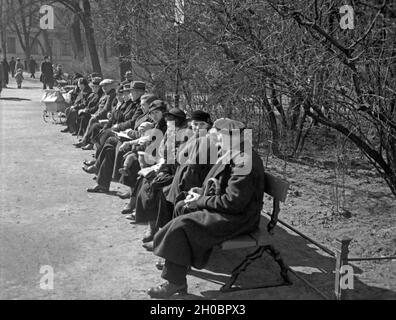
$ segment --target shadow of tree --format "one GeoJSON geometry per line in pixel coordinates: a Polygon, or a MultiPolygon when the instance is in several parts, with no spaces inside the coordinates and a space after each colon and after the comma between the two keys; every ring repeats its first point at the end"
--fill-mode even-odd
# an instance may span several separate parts
{"type": "Polygon", "coordinates": [[[11,101],[17,101],[15,102],[24,101],[33,101],[30,99],[21,98],[13,97],[2,97],[4,98],[0,98],[0,100],[11,101]]]}
{"type": "MultiPolygon", "coordinates": [[[[287,231],[283,228],[277,227],[275,234],[270,241],[281,253],[286,264],[290,266],[297,275],[307,281],[330,299],[334,298],[335,272],[335,258],[322,252],[304,239],[287,231]]],[[[207,299],[311,299],[315,295],[319,299],[323,298],[316,292],[293,274],[289,274],[293,284],[289,286],[275,287],[270,288],[228,292],[224,293],[220,291],[208,290],[200,293],[207,299]]],[[[247,254],[252,252],[255,248],[248,250],[239,250],[223,251],[219,249],[214,250],[208,265],[202,270],[192,269],[190,275],[219,285],[219,289],[229,278],[233,268],[239,264],[247,254]]],[[[235,284],[242,287],[256,286],[261,284],[265,286],[272,285],[279,285],[282,281],[279,267],[269,255],[264,254],[262,258],[251,264],[246,271],[242,273],[235,284]]],[[[396,299],[396,292],[386,289],[368,285],[359,280],[356,276],[364,272],[355,265],[351,265],[354,271],[354,290],[343,291],[343,299],[396,299]]],[[[265,228],[268,222],[267,218],[263,216],[260,227],[265,228]]]]}

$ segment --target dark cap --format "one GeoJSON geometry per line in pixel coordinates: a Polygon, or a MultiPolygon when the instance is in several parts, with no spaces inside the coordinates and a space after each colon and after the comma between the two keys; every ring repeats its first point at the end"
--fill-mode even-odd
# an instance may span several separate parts
{"type": "Polygon", "coordinates": [[[159,110],[163,112],[165,112],[167,110],[167,106],[165,102],[161,100],[154,100],[150,105],[149,112],[156,111],[154,110],[159,110]]]}
{"type": "Polygon", "coordinates": [[[83,78],[83,75],[77,72],[77,73],[74,74],[73,79],[74,80],[76,80],[80,78],[83,78]]]}
{"type": "Polygon", "coordinates": [[[168,112],[166,112],[164,116],[167,117],[171,116],[181,119],[185,120],[186,119],[186,115],[185,112],[178,108],[173,108],[168,112]]]}
{"type": "Polygon", "coordinates": [[[140,81],[134,81],[133,83],[132,81],[131,87],[132,85],[132,89],[139,90],[143,90],[143,92],[146,88],[146,86],[144,82],[140,81]]]}
{"type": "Polygon", "coordinates": [[[95,72],[91,74],[90,73],[90,78],[94,78],[99,77],[101,78],[102,77],[101,74],[100,74],[96,72],[95,72]]]}
{"type": "Polygon", "coordinates": [[[99,77],[95,77],[91,79],[91,85],[95,85],[99,86],[102,80],[103,79],[99,77]]]}
{"type": "Polygon", "coordinates": [[[191,120],[202,121],[207,123],[211,123],[211,121],[210,114],[204,111],[200,110],[196,110],[191,113],[191,120]]]}

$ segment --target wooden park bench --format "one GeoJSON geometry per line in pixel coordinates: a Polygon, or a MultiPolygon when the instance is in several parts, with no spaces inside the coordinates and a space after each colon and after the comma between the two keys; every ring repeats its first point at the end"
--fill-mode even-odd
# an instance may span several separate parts
{"type": "Polygon", "coordinates": [[[221,291],[225,292],[237,290],[243,290],[265,288],[292,284],[288,275],[288,268],[283,261],[279,252],[275,248],[272,243],[272,237],[274,233],[274,229],[278,221],[278,217],[280,210],[280,202],[285,202],[289,186],[289,182],[276,177],[271,174],[266,172],[265,175],[265,193],[269,195],[273,198],[273,209],[270,222],[265,230],[261,228],[256,231],[246,235],[239,236],[233,239],[224,242],[219,246],[223,250],[227,250],[253,248],[258,248],[252,253],[247,255],[245,259],[232,271],[231,277],[227,283],[222,286],[221,291]],[[248,266],[256,260],[262,257],[262,256],[266,251],[278,264],[282,272],[280,272],[283,282],[275,285],[257,285],[253,287],[239,288],[233,288],[233,286],[240,274],[246,270],[248,266]]]}

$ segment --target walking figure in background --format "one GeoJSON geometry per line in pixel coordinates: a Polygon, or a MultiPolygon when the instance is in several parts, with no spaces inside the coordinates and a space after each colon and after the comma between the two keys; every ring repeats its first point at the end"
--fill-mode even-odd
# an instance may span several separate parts
{"type": "Polygon", "coordinates": [[[29,71],[31,75],[30,74],[30,78],[36,79],[35,78],[35,73],[37,68],[37,64],[33,57],[31,55],[29,62],[29,71]]]}
{"type": "Polygon", "coordinates": [[[44,60],[41,65],[41,73],[40,80],[43,84],[43,89],[46,90],[48,85],[49,89],[53,89],[54,78],[53,77],[54,73],[53,68],[48,56],[44,56],[44,60]]]}
{"type": "Polygon", "coordinates": [[[23,69],[19,68],[18,70],[17,68],[17,71],[15,75],[15,79],[17,83],[18,89],[21,89],[22,87],[22,83],[24,79],[23,74],[23,69]]]}
{"type": "Polygon", "coordinates": [[[24,66],[20,59],[21,58],[17,58],[15,68],[15,77],[16,75],[16,74],[18,70],[18,69],[22,69],[22,71],[24,70],[24,66]]]}
{"type": "MultiPolygon", "coordinates": [[[[1,97],[1,92],[3,88],[4,78],[4,73],[3,66],[0,62],[0,95],[1,97]]],[[[1,53],[1,48],[0,50],[0,55],[1,53]]]]}
{"type": "Polygon", "coordinates": [[[13,79],[15,75],[16,62],[14,57],[12,57],[9,64],[11,75],[13,79]]]}
{"type": "Polygon", "coordinates": [[[6,58],[5,57],[1,63],[3,67],[3,85],[4,89],[5,87],[6,89],[9,82],[9,77],[10,67],[8,63],[6,58]]]}

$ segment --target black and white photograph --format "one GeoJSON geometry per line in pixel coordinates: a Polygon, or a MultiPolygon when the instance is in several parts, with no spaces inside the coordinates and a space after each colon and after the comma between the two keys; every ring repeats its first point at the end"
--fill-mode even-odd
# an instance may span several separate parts
{"type": "Polygon", "coordinates": [[[258,301],[279,301],[396,300],[396,0],[0,0],[0,300],[105,300],[144,301],[142,319],[171,318],[250,317],[258,301]]]}

